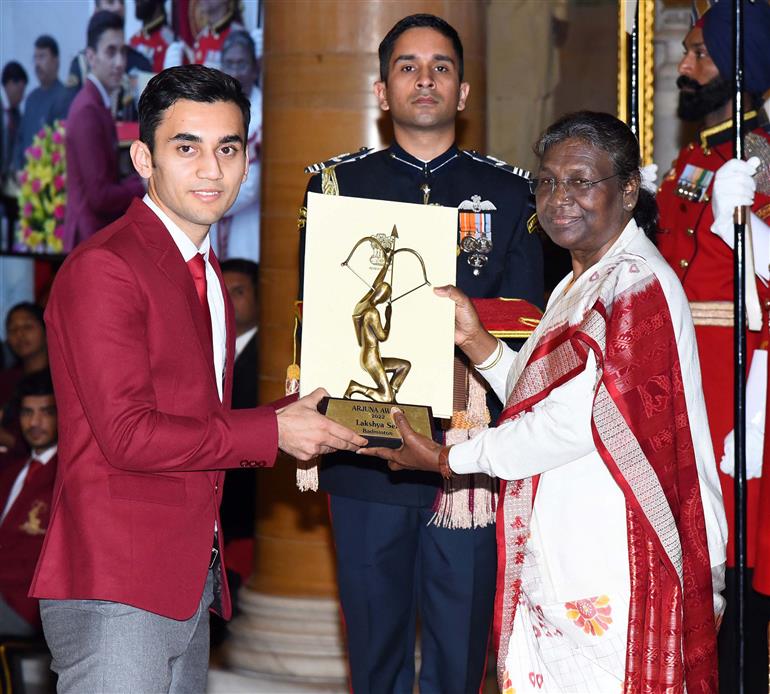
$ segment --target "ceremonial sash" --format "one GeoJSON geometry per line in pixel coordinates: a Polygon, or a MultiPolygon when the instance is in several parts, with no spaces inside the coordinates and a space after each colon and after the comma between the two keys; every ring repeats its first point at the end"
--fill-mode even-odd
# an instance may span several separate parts
{"type": "MultiPolygon", "coordinates": [[[[694,450],[673,327],[665,295],[655,275],[638,256],[621,255],[594,271],[580,290],[555,302],[556,317],[551,315],[519,373],[499,423],[523,415],[555,388],[584,370],[589,350],[595,354],[597,369],[591,424],[596,448],[626,499],[630,580],[630,602],[624,692],[708,692],[717,692],[716,639],[709,554],[694,450]]],[[[499,679],[503,673],[521,588],[521,574],[536,486],[536,477],[502,483],[498,508],[498,575],[494,625],[499,679]]]]}

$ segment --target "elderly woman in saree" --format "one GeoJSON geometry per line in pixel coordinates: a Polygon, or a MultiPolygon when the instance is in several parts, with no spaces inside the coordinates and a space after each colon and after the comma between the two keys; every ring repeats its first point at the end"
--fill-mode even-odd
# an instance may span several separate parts
{"type": "Polygon", "coordinates": [[[502,692],[717,692],[716,631],[723,607],[726,524],[704,405],[694,331],[687,301],[677,278],[648,237],[653,234],[658,214],[652,194],[640,187],[640,155],[637,140],[625,124],[608,114],[584,112],[565,116],[547,129],[535,147],[541,162],[531,185],[540,224],[554,242],[570,251],[573,271],[554,289],[540,325],[517,354],[484,330],[468,298],[453,286],[435,290],[456,302],[455,341],[507,407],[497,426],[464,443],[445,447],[414,433],[396,407],[392,413],[405,441],[400,450],[377,449],[393,469],[432,469],[445,477],[482,472],[502,480],[498,508],[498,583],[495,610],[498,679],[502,692]]]}

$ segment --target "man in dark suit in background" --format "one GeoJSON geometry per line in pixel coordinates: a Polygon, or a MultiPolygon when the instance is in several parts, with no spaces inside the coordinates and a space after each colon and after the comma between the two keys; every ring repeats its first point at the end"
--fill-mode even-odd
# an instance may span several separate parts
{"type": "Polygon", "coordinates": [[[68,201],[64,227],[64,249],[68,251],[123,214],[133,198],[144,195],[144,187],[140,178],[135,174],[121,181],[119,171],[117,133],[110,109],[110,95],[120,87],[125,65],[123,20],[113,12],[101,11],[93,15],[88,23],[86,56],[91,70],[82,88],[73,102],[68,116],[66,143],[68,201]]]}
{"type": "Polygon", "coordinates": [[[9,61],[3,68],[1,77],[0,102],[2,106],[0,117],[0,202],[2,206],[2,216],[6,218],[9,235],[12,234],[14,224],[18,216],[18,189],[13,157],[15,144],[21,125],[22,117],[20,107],[28,82],[28,77],[22,65],[15,61],[9,61]]]}
{"type": "MultiPolygon", "coordinates": [[[[243,409],[256,407],[258,402],[258,297],[259,265],[253,261],[237,258],[223,261],[221,265],[223,280],[233,305],[236,331],[232,400],[232,409],[243,409]]],[[[255,469],[233,469],[226,472],[220,514],[228,562],[228,580],[232,589],[241,585],[253,569],[254,538],[258,477],[255,469]]],[[[212,622],[212,643],[220,643],[226,635],[225,623],[215,618],[212,622]]]]}
{"type": "Polygon", "coordinates": [[[258,397],[257,384],[258,350],[257,346],[259,265],[251,260],[237,258],[227,260],[221,263],[224,281],[234,308],[236,328],[236,336],[233,395],[232,405],[234,409],[239,409],[256,406],[258,397]]]}
{"type": "Polygon", "coordinates": [[[0,563],[0,634],[7,636],[28,636],[40,630],[40,618],[37,599],[26,597],[47,529],[57,463],[57,415],[50,373],[47,369],[28,376],[21,382],[18,390],[21,434],[30,450],[30,456],[15,461],[3,462],[0,467],[0,543],[7,560],[0,563]]]}
{"type": "Polygon", "coordinates": [[[52,125],[57,120],[66,119],[71,99],[70,91],[61,82],[58,77],[59,69],[59,47],[55,39],[48,35],[41,35],[35,40],[33,59],[39,86],[28,95],[15,146],[14,157],[14,166],[17,171],[23,169],[26,162],[26,149],[31,145],[36,134],[46,125],[52,125]]]}

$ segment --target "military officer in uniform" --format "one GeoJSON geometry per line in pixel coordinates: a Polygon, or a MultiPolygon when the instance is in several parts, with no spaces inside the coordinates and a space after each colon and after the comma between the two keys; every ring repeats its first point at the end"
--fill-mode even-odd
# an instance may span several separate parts
{"type": "MultiPolygon", "coordinates": [[[[695,324],[709,424],[729,523],[727,612],[719,634],[721,689],[731,691],[734,686],[734,606],[730,600],[734,558],[733,419],[733,207],[747,204],[752,210],[750,222],[756,281],[751,288],[749,304],[754,306],[747,336],[750,370],[747,409],[748,527],[748,566],[755,567],[754,588],[770,595],[770,474],[761,481],[763,450],[770,452],[770,446],[763,443],[766,402],[768,325],[770,257],[770,130],[761,109],[761,94],[770,87],[770,52],[766,46],[770,30],[770,5],[766,2],[744,3],[745,84],[747,88],[744,133],[748,161],[732,160],[732,66],[731,21],[732,3],[719,2],[706,12],[684,38],[684,55],[679,65],[679,118],[703,124],[697,140],[684,147],[660,186],[657,198],[660,211],[659,249],[679,276],[689,300],[695,324]],[[768,485],[766,502],[760,503],[760,484],[768,485]]],[[[770,600],[749,589],[746,666],[748,691],[767,691],[767,627],[770,616],[770,600]]]]}
{"type": "Polygon", "coordinates": [[[129,39],[129,45],[144,56],[151,63],[153,72],[157,73],[163,70],[167,49],[174,40],[173,32],[168,24],[163,0],[136,0],[135,14],[137,19],[142,22],[142,27],[129,39]]]}
{"type": "MultiPolygon", "coordinates": [[[[466,523],[451,514],[463,506],[457,498],[440,510],[449,490],[442,490],[438,474],[389,472],[385,462],[365,456],[328,456],[321,466],[320,487],[330,495],[330,511],[336,549],[339,590],[347,633],[352,690],[357,694],[372,692],[412,692],[415,673],[415,622],[419,612],[421,640],[420,692],[450,694],[477,691],[482,683],[492,615],[496,565],[494,511],[489,502],[494,482],[484,475],[465,482],[466,523]],[[440,509],[434,518],[434,502],[440,509]]],[[[463,81],[463,49],[457,32],[441,18],[424,14],[405,17],[392,28],[379,46],[381,80],[374,84],[380,108],[392,117],[395,140],[383,151],[363,150],[310,167],[308,191],[421,204],[435,204],[459,208],[457,284],[472,297],[516,297],[542,306],[543,278],[540,239],[528,233],[529,197],[526,172],[472,151],[460,150],[455,143],[455,119],[466,103],[470,86],[463,81]]],[[[459,434],[471,408],[461,401],[447,436],[459,434]]]]}

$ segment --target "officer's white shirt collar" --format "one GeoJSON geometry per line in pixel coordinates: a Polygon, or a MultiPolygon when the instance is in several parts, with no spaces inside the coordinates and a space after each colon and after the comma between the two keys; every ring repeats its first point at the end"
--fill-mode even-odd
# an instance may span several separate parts
{"type": "Polygon", "coordinates": [[[87,77],[96,87],[100,94],[102,98],[104,104],[107,109],[111,109],[111,104],[112,104],[110,96],[108,92],[104,86],[100,81],[93,73],[89,73],[87,77]]]}

